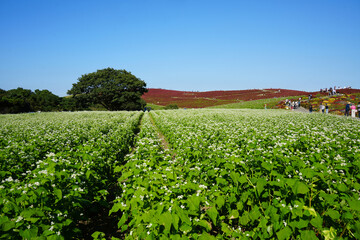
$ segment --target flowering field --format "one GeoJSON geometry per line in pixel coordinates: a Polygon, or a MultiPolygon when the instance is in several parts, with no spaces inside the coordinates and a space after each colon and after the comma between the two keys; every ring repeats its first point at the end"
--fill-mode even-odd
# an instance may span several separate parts
{"type": "Polygon", "coordinates": [[[148,112],[144,117],[142,129],[134,152],[127,157],[127,163],[116,170],[124,172],[119,181],[122,190],[111,212],[123,212],[118,226],[128,238],[141,239],[173,238],[178,239],[246,238],[261,239],[273,238],[284,239],[333,239],[337,237],[352,239],[360,237],[360,121],[316,114],[289,113],[279,110],[180,110],[150,112],[157,129],[167,138],[169,148],[162,149],[162,144],[150,122],[148,112]]]}
{"type": "Polygon", "coordinates": [[[114,238],[141,239],[314,239],[360,239],[360,121],[336,116],[297,113],[280,110],[224,110],[204,109],[200,110],[183,110],[153,111],[149,113],[127,112],[59,113],[0,116],[1,147],[0,238],[15,239],[37,237],[59,239],[83,236],[84,225],[91,220],[88,206],[105,206],[116,228],[112,233],[98,227],[92,235],[96,239],[114,238]]]}
{"type": "MultiPolygon", "coordinates": [[[[330,96],[326,93],[315,93],[309,103],[313,106],[313,111],[319,111],[319,107],[322,103],[323,105],[327,104],[329,108],[329,113],[340,115],[344,115],[345,111],[345,107],[348,102],[353,103],[356,107],[360,101],[360,89],[341,89],[337,91],[338,94],[330,96]]],[[[285,99],[281,99],[283,100],[278,102],[274,108],[282,109],[286,109],[285,99]]],[[[308,109],[309,105],[308,98],[302,98],[301,105],[308,109]]],[[[289,97],[288,99],[292,101],[297,101],[299,97],[289,97]]]]}
{"type": "Polygon", "coordinates": [[[233,103],[237,103],[243,101],[248,101],[262,99],[285,97],[292,96],[306,95],[309,93],[302,91],[283,89],[257,89],[243,90],[221,91],[192,92],[186,91],[180,91],[161,89],[156,89],[150,88],[148,92],[141,97],[148,103],[165,106],[171,104],[176,104],[182,108],[201,108],[213,106],[216,106],[233,103]]]}
{"type": "Polygon", "coordinates": [[[1,115],[0,120],[0,133],[1,137],[0,148],[0,207],[1,211],[0,220],[0,239],[32,239],[40,235],[44,239],[57,239],[82,237],[92,215],[92,211],[100,211],[106,207],[109,193],[108,189],[116,180],[113,170],[115,165],[121,164],[124,159],[124,155],[128,153],[142,114],[138,112],[111,113],[107,112],[90,112],[86,113],[52,113],[9,115],[1,115]]]}

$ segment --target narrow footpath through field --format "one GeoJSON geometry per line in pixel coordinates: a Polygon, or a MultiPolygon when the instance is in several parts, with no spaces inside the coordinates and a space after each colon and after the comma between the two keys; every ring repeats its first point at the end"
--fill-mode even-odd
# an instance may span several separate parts
{"type": "Polygon", "coordinates": [[[156,125],[156,124],[150,112],[149,115],[150,121],[155,131],[158,135],[158,136],[161,141],[162,147],[165,150],[169,150],[170,154],[171,153],[173,159],[176,155],[173,151],[172,151],[168,142],[166,139],[166,138],[156,125]]]}
{"type": "Polygon", "coordinates": [[[296,112],[309,113],[309,110],[303,107],[301,107],[294,109],[296,112]]]}

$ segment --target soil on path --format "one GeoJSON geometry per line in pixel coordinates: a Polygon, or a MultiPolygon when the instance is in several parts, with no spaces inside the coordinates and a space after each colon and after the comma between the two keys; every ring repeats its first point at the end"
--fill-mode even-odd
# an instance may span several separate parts
{"type": "Polygon", "coordinates": [[[299,107],[299,108],[294,109],[294,111],[298,112],[309,113],[309,110],[303,107],[299,107]]]}

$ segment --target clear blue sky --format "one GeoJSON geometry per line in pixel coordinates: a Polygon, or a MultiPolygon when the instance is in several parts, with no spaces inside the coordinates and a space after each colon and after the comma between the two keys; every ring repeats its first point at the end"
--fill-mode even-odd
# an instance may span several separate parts
{"type": "Polygon", "coordinates": [[[283,88],[309,91],[332,86],[350,86],[360,89],[360,0],[261,0],[228,1],[194,0],[150,0],[146,1],[130,0],[105,1],[57,0],[0,0],[0,88],[7,90],[19,87],[30,89],[47,89],[60,96],[64,96],[81,75],[108,67],[128,70],[146,82],[148,87],[192,91],[217,90],[236,90],[256,88],[283,88]]]}

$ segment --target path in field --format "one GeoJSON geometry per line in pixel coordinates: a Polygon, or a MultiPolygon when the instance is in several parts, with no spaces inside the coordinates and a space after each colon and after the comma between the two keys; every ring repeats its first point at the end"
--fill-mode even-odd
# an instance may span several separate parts
{"type": "Polygon", "coordinates": [[[158,135],[158,136],[161,141],[162,148],[165,150],[169,150],[169,151],[171,154],[172,158],[174,158],[176,154],[172,151],[170,147],[168,142],[163,134],[158,128],[156,125],[154,120],[151,114],[149,113],[150,120],[155,130],[158,135]]]}
{"type": "Polygon", "coordinates": [[[165,138],[165,137],[158,128],[155,123],[153,118],[151,114],[149,113],[150,120],[154,128],[157,133],[160,140],[161,140],[162,144],[164,150],[169,149],[169,144],[165,138]]]}
{"type": "Polygon", "coordinates": [[[299,107],[299,108],[293,110],[297,112],[309,113],[309,110],[303,107],[299,107]]]}

